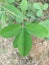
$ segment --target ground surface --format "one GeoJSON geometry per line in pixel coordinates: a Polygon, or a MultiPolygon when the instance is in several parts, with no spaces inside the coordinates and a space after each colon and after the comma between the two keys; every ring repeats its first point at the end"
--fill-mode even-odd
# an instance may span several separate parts
{"type": "Polygon", "coordinates": [[[22,57],[18,54],[18,50],[13,48],[12,44],[13,40],[11,39],[7,39],[0,37],[0,65],[49,65],[49,41],[48,40],[44,40],[38,39],[34,37],[32,38],[34,39],[32,49],[30,53],[27,57],[24,58],[22,57]]]}

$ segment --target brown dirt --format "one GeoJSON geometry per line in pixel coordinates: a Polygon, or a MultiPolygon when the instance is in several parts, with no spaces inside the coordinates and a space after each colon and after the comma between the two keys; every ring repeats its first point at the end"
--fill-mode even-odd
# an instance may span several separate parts
{"type": "Polygon", "coordinates": [[[34,42],[33,40],[33,45],[29,55],[26,57],[25,58],[20,56],[17,49],[14,49],[12,43],[13,43],[13,39],[6,39],[2,37],[0,37],[0,65],[49,65],[49,41],[47,40],[37,39],[39,38],[33,37],[34,42]]]}

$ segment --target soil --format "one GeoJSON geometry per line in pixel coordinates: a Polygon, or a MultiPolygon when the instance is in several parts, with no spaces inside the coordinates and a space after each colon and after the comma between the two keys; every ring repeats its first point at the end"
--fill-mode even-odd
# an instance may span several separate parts
{"type": "Polygon", "coordinates": [[[7,38],[0,37],[0,65],[49,65],[49,40],[37,39],[39,38],[33,37],[33,41],[34,40],[32,44],[33,44],[32,47],[32,48],[29,55],[25,57],[25,58],[20,56],[17,48],[15,48],[17,49],[13,48],[13,39],[9,38],[11,39],[5,39],[7,38]]]}

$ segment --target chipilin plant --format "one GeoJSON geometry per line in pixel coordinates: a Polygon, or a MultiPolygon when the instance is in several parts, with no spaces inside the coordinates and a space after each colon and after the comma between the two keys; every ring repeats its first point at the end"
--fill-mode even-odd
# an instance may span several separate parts
{"type": "Polygon", "coordinates": [[[15,38],[13,43],[13,47],[16,48],[18,48],[19,52],[21,56],[25,56],[29,54],[30,50],[32,47],[32,36],[35,36],[40,38],[44,38],[48,35],[48,31],[47,28],[40,23],[38,19],[37,21],[37,19],[44,16],[44,14],[43,14],[46,9],[48,8],[48,4],[47,3],[43,4],[40,2],[34,2],[36,3],[32,2],[32,3],[26,0],[18,0],[20,1],[16,0],[0,0],[1,3],[2,1],[0,8],[0,13],[1,27],[0,25],[1,29],[0,35],[6,38],[16,37],[15,38]]]}

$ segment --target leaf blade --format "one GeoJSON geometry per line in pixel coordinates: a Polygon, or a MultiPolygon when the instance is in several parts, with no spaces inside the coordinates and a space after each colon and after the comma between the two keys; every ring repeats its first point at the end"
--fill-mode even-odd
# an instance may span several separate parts
{"type": "Polygon", "coordinates": [[[19,31],[21,28],[21,27],[19,24],[15,25],[17,24],[12,24],[8,26],[7,26],[1,30],[1,36],[8,38],[11,37],[16,36],[19,31]]]}
{"type": "Polygon", "coordinates": [[[3,5],[3,8],[13,15],[17,17],[23,21],[23,20],[25,17],[21,11],[13,5],[11,4],[5,4],[7,5],[3,5]]]}
{"type": "Polygon", "coordinates": [[[14,48],[17,48],[17,41],[21,32],[21,30],[20,30],[14,40],[13,45],[14,48]]]}
{"type": "Polygon", "coordinates": [[[17,42],[17,46],[20,54],[21,56],[25,56],[29,53],[32,46],[32,40],[30,34],[26,31],[22,30],[22,31],[17,42]],[[28,42],[28,40],[29,40],[29,41],[28,42]]]}
{"type": "Polygon", "coordinates": [[[23,13],[24,12],[25,12],[27,8],[27,0],[22,0],[21,4],[20,2],[20,7],[23,13]]]}
{"type": "Polygon", "coordinates": [[[49,19],[44,20],[46,21],[41,21],[40,24],[47,28],[48,32],[47,38],[48,36],[49,38],[49,19]]]}
{"type": "Polygon", "coordinates": [[[45,3],[42,8],[42,10],[47,10],[48,8],[48,3],[45,3]]]}
{"type": "Polygon", "coordinates": [[[15,0],[7,0],[8,3],[12,3],[16,1],[15,0]]]}
{"type": "Polygon", "coordinates": [[[27,25],[26,24],[26,29],[28,29],[28,32],[32,34],[37,37],[41,38],[45,38],[47,36],[48,32],[48,30],[43,26],[37,23],[32,23],[34,24],[31,23],[27,25]]]}

